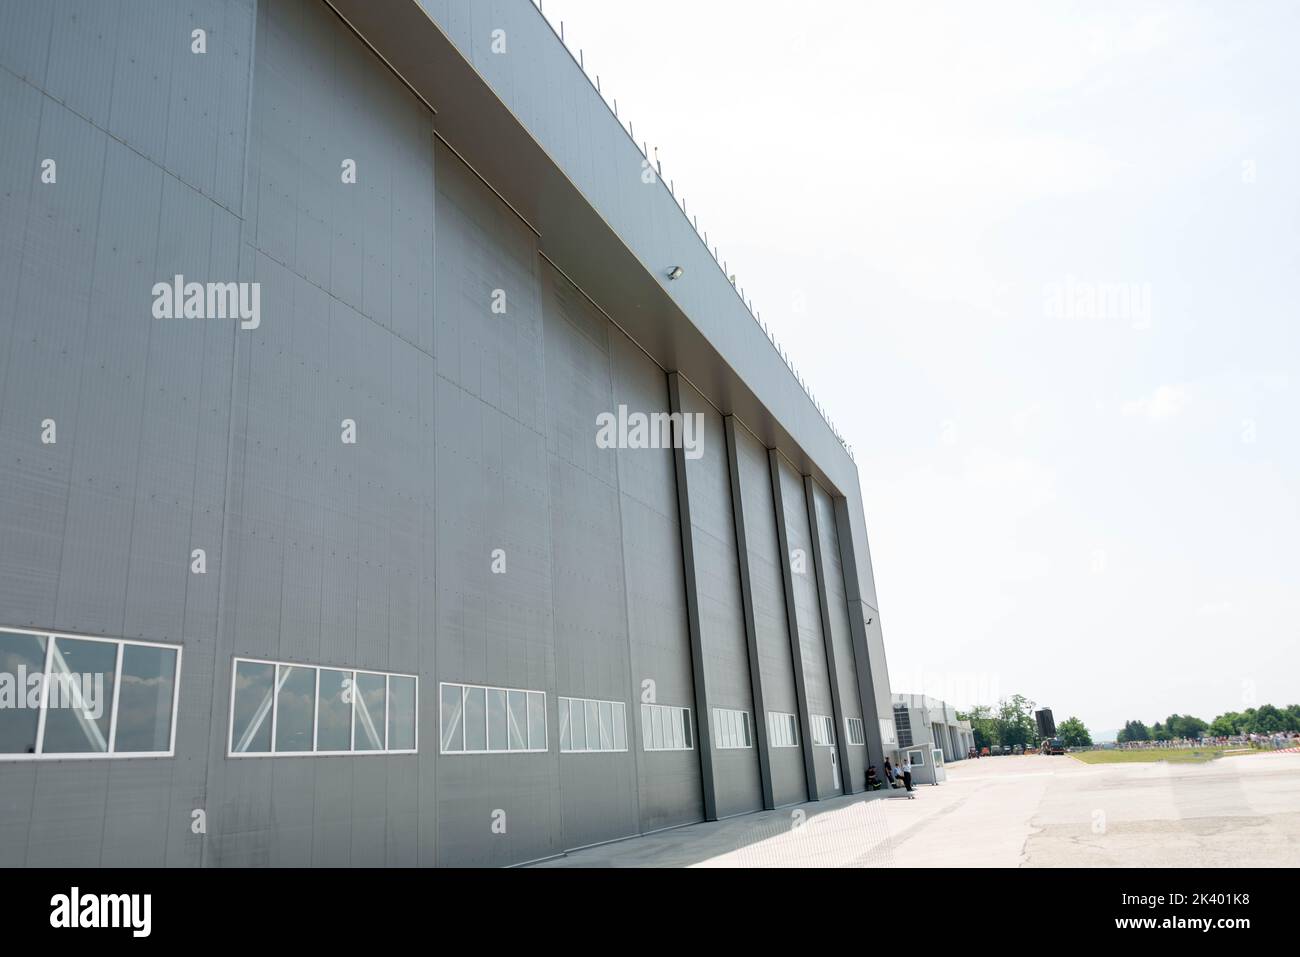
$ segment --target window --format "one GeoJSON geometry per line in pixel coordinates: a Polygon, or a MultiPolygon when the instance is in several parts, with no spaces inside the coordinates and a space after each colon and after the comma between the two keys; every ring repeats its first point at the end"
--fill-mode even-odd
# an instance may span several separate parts
{"type": "Polygon", "coordinates": [[[910,765],[913,767],[919,767],[925,765],[924,751],[914,750],[907,753],[910,765]]]}
{"type": "Polygon", "coordinates": [[[0,633],[0,760],[154,757],[173,755],[181,654],[181,647],[156,643],[3,629],[0,633]]]}
{"type": "Polygon", "coordinates": [[[276,718],[276,752],[312,752],[314,748],[314,717],[316,678],[315,668],[285,666],[278,694],[278,710],[276,718]]]}
{"type": "Polygon", "coordinates": [[[675,751],[692,750],[694,745],[691,723],[691,711],[687,708],[654,704],[641,704],[641,712],[643,751],[675,751]]]}
{"type": "Polygon", "coordinates": [[[813,714],[811,718],[812,737],[814,745],[833,746],[835,742],[833,720],[830,716],[813,714]]]}
{"type": "Polygon", "coordinates": [[[912,746],[913,742],[909,711],[906,706],[895,705],[893,710],[899,745],[903,748],[912,746]]]}
{"type": "Polygon", "coordinates": [[[416,721],[419,682],[415,676],[390,673],[335,669],[308,665],[235,658],[233,664],[228,757],[416,753],[418,740],[416,721]]]}
{"type": "Polygon", "coordinates": [[[888,718],[879,719],[881,739],[886,751],[892,750],[898,743],[894,719],[888,718]]]}
{"type": "Polygon", "coordinates": [[[353,680],[351,672],[322,668],[317,671],[318,679],[315,715],[316,724],[315,751],[322,753],[346,753],[352,750],[352,708],[350,691],[353,680]]]}
{"type": "Polygon", "coordinates": [[[862,719],[853,717],[847,717],[846,722],[847,740],[850,745],[865,746],[865,729],[862,719]]]}
{"type": "Polygon", "coordinates": [[[714,733],[715,745],[718,749],[746,749],[752,747],[749,723],[749,714],[745,711],[717,708],[713,708],[713,714],[715,725],[714,733]]]}
{"type": "Polygon", "coordinates": [[[443,754],[538,753],[548,751],[545,693],[538,691],[443,683],[440,687],[440,749],[443,754]]]}
{"type": "Polygon", "coordinates": [[[558,697],[558,706],[560,721],[560,751],[565,753],[627,752],[626,721],[626,708],[624,702],[558,697]]]}
{"type": "Polygon", "coordinates": [[[416,751],[416,680],[401,678],[395,680],[390,676],[388,686],[388,698],[387,743],[389,751],[416,751]]]}
{"type": "Polygon", "coordinates": [[[769,712],[767,716],[769,740],[770,747],[798,747],[799,739],[796,716],[793,714],[777,712],[769,712]]]}
{"type": "Polygon", "coordinates": [[[356,677],[356,692],[354,696],[353,729],[354,751],[386,751],[386,711],[387,679],[386,675],[357,672],[356,677]]]}

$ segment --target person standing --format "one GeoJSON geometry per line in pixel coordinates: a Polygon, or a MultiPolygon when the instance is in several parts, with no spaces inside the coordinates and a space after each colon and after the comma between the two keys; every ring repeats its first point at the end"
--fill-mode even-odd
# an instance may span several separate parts
{"type": "Polygon", "coordinates": [[[904,784],[906,789],[909,793],[913,791],[912,777],[910,757],[905,757],[901,765],[904,784]]]}

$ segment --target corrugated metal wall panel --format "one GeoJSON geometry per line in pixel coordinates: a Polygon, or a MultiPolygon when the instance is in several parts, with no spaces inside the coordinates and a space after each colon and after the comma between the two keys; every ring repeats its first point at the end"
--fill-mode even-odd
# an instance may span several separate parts
{"type": "MultiPolygon", "coordinates": [[[[777,539],[775,508],[766,449],[744,428],[737,430],[737,458],[749,556],[756,635],[767,711],[798,715],[799,709],[794,679],[794,666],[786,617],[784,589],[780,564],[783,560],[777,539]]],[[[770,748],[774,801],[778,806],[808,800],[808,787],[800,747],[770,748]]]]}
{"type": "MultiPolygon", "coordinates": [[[[782,459],[779,466],[779,473],[792,570],[792,579],[804,667],[808,708],[811,715],[833,716],[829,672],[822,628],[805,494],[803,482],[792,467],[782,459]]],[[[815,746],[814,751],[821,798],[840,792],[834,788],[829,747],[815,746]]],[[[843,729],[837,729],[836,743],[843,737],[843,729]]]]}
{"type": "Polygon", "coordinates": [[[720,817],[761,809],[762,801],[754,724],[757,718],[753,704],[743,612],[727,452],[721,416],[689,385],[682,389],[683,411],[701,417],[702,429],[696,431],[698,457],[688,449],[686,459],[696,564],[705,677],[711,707],[743,711],[749,715],[751,742],[750,748],[714,748],[713,756],[717,785],[717,812],[720,817]]]}
{"type": "MultiPolygon", "coordinates": [[[[673,459],[670,449],[627,449],[617,451],[631,677],[628,705],[628,731],[638,776],[640,828],[643,832],[702,820],[704,812],[698,744],[694,751],[642,751],[640,705],[647,695],[656,703],[685,707],[693,703],[693,685],[673,459]]],[[[669,402],[665,373],[621,333],[610,331],[614,403],[638,412],[666,411],[669,402]]]]}
{"type": "MultiPolygon", "coordinates": [[[[836,678],[839,687],[841,712],[844,719],[864,719],[855,664],[855,654],[849,620],[849,609],[844,586],[844,574],[832,500],[820,486],[813,482],[814,506],[821,544],[822,568],[836,667],[836,678]]],[[[844,745],[840,753],[845,755],[847,780],[851,786],[861,788],[865,779],[867,760],[866,746],[849,745],[846,727],[838,727],[837,734],[844,745]]],[[[867,728],[864,723],[864,742],[867,728]]]]}
{"type": "MultiPolygon", "coordinates": [[[[628,703],[628,728],[634,727],[629,684],[630,666],[617,450],[598,448],[595,441],[597,415],[614,409],[608,322],[561,276],[547,265],[542,277],[548,423],[547,437],[552,554],[555,651],[555,687],[557,695],[628,703]]],[[[636,767],[630,752],[559,754],[564,847],[576,847],[635,834],[639,829],[636,767]]]]}

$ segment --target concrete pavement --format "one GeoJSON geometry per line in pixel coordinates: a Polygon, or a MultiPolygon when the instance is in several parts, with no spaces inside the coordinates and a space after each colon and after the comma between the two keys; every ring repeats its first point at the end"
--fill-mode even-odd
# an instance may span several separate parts
{"type": "Polygon", "coordinates": [[[904,866],[967,867],[1300,865],[1300,754],[1261,754],[1224,758],[1205,764],[1136,764],[1086,765],[1067,756],[1000,757],[949,764],[946,784],[918,787],[916,800],[899,799],[894,791],[860,795],[675,829],[573,853],[536,866],[767,867],[904,866]]]}

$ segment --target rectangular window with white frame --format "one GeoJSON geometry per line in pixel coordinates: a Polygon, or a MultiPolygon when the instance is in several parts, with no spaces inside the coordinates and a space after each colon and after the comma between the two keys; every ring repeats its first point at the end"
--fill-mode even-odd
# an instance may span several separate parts
{"type": "Polygon", "coordinates": [[[812,737],[814,745],[821,746],[833,746],[835,742],[833,718],[830,716],[813,714],[811,718],[812,737]]]}
{"type": "Polygon", "coordinates": [[[440,703],[441,753],[471,755],[518,753],[545,753],[548,749],[548,738],[545,693],[541,691],[458,684],[445,682],[440,685],[440,703]]]}
{"type": "Polygon", "coordinates": [[[643,751],[685,751],[694,749],[690,708],[656,704],[641,704],[641,712],[643,751]]]}
{"type": "Polygon", "coordinates": [[[175,752],[175,735],[182,650],[180,646],[152,642],[0,628],[0,761],[11,760],[171,757],[175,752]]]}
{"type": "Polygon", "coordinates": [[[561,753],[624,752],[628,751],[626,720],[626,707],[623,702],[563,697],[558,697],[558,716],[561,753]]]}
{"type": "Polygon", "coordinates": [[[233,758],[283,756],[329,756],[353,754],[418,754],[418,678],[412,675],[240,658],[233,659],[228,755],[233,758]]]}
{"type": "Polygon", "coordinates": [[[865,746],[865,729],[862,719],[854,717],[846,717],[846,739],[849,745],[861,746],[865,746]]]}
{"type": "Polygon", "coordinates": [[[799,739],[796,715],[778,712],[768,712],[767,718],[770,746],[776,748],[791,748],[798,747],[799,739]]]}
{"type": "Polygon", "coordinates": [[[747,749],[752,747],[748,712],[733,709],[713,708],[715,745],[719,750],[747,749]]]}

